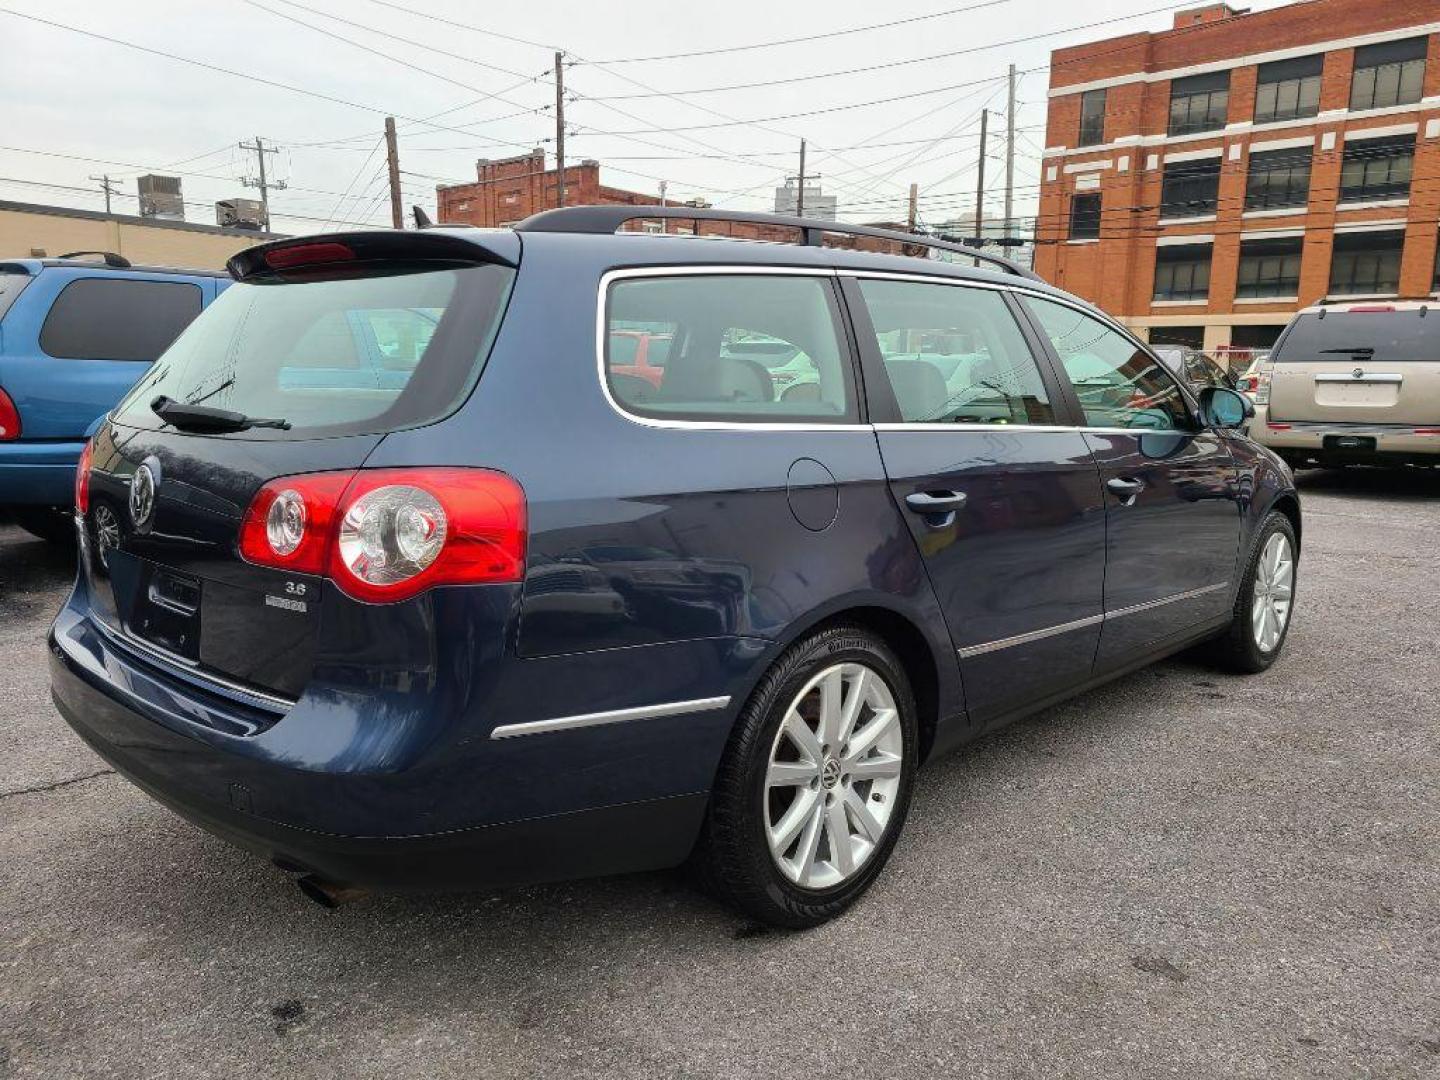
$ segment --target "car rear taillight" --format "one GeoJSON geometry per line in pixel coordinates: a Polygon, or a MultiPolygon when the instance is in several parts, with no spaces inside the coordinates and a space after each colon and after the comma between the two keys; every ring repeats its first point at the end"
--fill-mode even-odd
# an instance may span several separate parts
{"type": "Polygon", "coordinates": [[[1254,389],[1254,403],[1258,405],[1268,405],[1270,400],[1272,373],[1268,367],[1258,372],[1256,376],[1256,383],[1254,389]]]}
{"type": "Polygon", "coordinates": [[[385,603],[406,599],[436,585],[516,582],[523,576],[527,533],[525,496],[516,481],[496,471],[462,468],[410,468],[315,474],[271,480],[256,494],[241,526],[239,545],[241,557],[254,564],[326,576],[348,595],[369,602],[385,603]]]}
{"type": "Polygon", "coordinates": [[[316,242],[296,244],[275,248],[265,253],[264,260],[267,266],[277,270],[353,261],[356,253],[349,246],[336,242],[316,242]]]}
{"type": "Polygon", "coordinates": [[[11,441],[18,439],[21,433],[21,423],[19,413],[13,401],[4,390],[0,388],[0,442],[11,441]]]}
{"type": "Polygon", "coordinates": [[[75,508],[82,515],[88,512],[90,497],[90,480],[93,452],[93,442],[87,441],[78,460],[76,469],[74,491],[75,508]]]}

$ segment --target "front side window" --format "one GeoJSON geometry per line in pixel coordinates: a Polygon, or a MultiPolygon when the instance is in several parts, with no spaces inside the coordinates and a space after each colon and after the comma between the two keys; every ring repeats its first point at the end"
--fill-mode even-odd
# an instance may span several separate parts
{"type": "Polygon", "coordinates": [[[1237,278],[1236,297],[1241,298],[1292,297],[1298,296],[1303,244],[1303,237],[1286,237],[1272,239],[1242,240],[1237,278]]]}
{"type": "Polygon", "coordinates": [[[1078,397],[1088,426],[1153,430],[1188,430],[1191,425],[1189,408],[1176,380],[1165,370],[1162,362],[1130,339],[1095,318],[1069,306],[1027,295],[1024,300],[1055,348],[1063,368],[1078,397]]]}
{"type": "Polygon", "coordinates": [[[1341,175],[1339,200],[1343,202],[1383,200],[1409,197],[1415,151],[1415,136],[1411,134],[1377,139],[1348,140],[1345,145],[1341,175]]]}
{"type": "Polygon", "coordinates": [[[1245,210],[1259,210],[1304,207],[1308,201],[1313,152],[1310,146],[1298,148],[1256,152],[1249,156],[1245,202],[1245,210]]]}
{"type": "Polygon", "coordinates": [[[903,421],[921,423],[959,423],[1013,425],[1054,424],[1054,415],[1036,361],[1002,295],[996,291],[948,285],[865,279],[859,284],[874,328],[885,371],[903,421]]]}
{"type": "Polygon", "coordinates": [[[1164,166],[1160,210],[1160,218],[1167,219],[1214,215],[1217,209],[1219,180],[1221,164],[1219,157],[1199,160],[1169,163],[1164,166]]]}
{"type": "Polygon", "coordinates": [[[1428,38],[1421,36],[1400,41],[1381,43],[1356,49],[1350,103],[1351,111],[1414,104],[1422,99],[1428,38]]]}
{"type": "Polygon", "coordinates": [[[1081,97],[1080,120],[1077,147],[1093,146],[1104,143],[1106,92],[1103,88],[1084,92],[1081,97]]]}
{"type": "Polygon", "coordinates": [[[1072,196],[1069,235],[1070,240],[1087,240],[1098,239],[1100,235],[1102,206],[1101,195],[1097,193],[1077,194],[1072,196]]]}
{"type": "Polygon", "coordinates": [[[118,278],[78,278],[64,287],[52,305],[40,333],[39,345],[51,357],[69,359],[96,359],[153,362],[200,313],[202,305],[201,288],[191,283],[129,280],[118,278]]]}
{"type": "Polygon", "coordinates": [[[1208,298],[1212,249],[1211,244],[1189,245],[1170,245],[1158,247],[1153,298],[1158,301],[1184,301],[1208,298]]]}
{"type": "Polygon", "coordinates": [[[1229,72],[1225,71],[1172,80],[1168,134],[1174,136],[1221,129],[1226,125],[1228,109],[1229,72]]]}
{"type": "Polygon", "coordinates": [[[799,275],[718,273],[628,278],[615,281],[608,291],[605,372],[611,396],[623,409],[651,418],[748,423],[841,422],[856,420],[848,351],[844,346],[835,293],[829,279],[799,275]],[[662,375],[637,371],[632,327],[644,326],[651,342],[664,339],[662,375]]]}
{"type": "Polygon", "coordinates": [[[1344,233],[1335,235],[1331,269],[1330,290],[1331,295],[1355,295],[1394,294],[1398,292],[1401,260],[1404,242],[1404,231],[1344,233]]]}
{"type": "Polygon", "coordinates": [[[1259,123],[1281,121],[1312,117],[1318,114],[1323,63],[1323,53],[1260,65],[1258,69],[1254,122],[1259,123]]]}

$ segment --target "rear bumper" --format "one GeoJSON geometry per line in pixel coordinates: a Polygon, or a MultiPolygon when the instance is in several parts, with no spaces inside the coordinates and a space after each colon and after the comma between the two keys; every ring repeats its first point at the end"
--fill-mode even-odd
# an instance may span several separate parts
{"type": "Polygon", "coordinates": [[[423,765],[397,772],[356,771],[354,761],[303,764],[256,756],[257,739],[188,731],[187,712],[214,707],[112,648],[69,606],[50,635],[49,648],[52,697],[63,718],[109,764],[163,804],[209,832],[291,870],[337,882],[389,890],[479,888],[664,868],[682,863],[692,848],[705,812],[707,792],[615,787],[607,798],[572,799],[562,755],[580,746],[595,766],[614,750],[617,734],[600,728],[566,733],[564,746],[533,739],[505,739],[484,748],[501,761],[497,772],[474,766],[445,780],[423,765]],[[458,797],[469,802],[472,826],[435,828],[436,806],[458,797]],[[550,747],[555,767],[516,775],[513,754],[542,752],[550,747]],[[547,800],[554,812],[505,815],[503,803],[521,804],[508,785],[527,790],[532,808],[547,800]],[[319,816],[333,827],[316,827],[319,816]]]}
{"type": "Polygon", "coordinates": [[[1413,461],[1440,463],[1440,434],[1416,434],[1414,427],[1368,423],[1312,422],[1282,422],[1284,427],[1271,427],[1265,406],[1259,406],[1247,432],[1253,440],[1287,456],[1311,459],[1324,463],[1379,463],[1413,461]],[[1374,447],[1357,448],[1338,445],[1337,441],[1351,438],[1374,439],[1374,447]]]}
{"type": "Polygon", "coordinates": [[[84,446],[84,441],[44,442],[23,441],[0,443],[0,506],[19,505],[69,506],[73,502],[75,468],[84,446]]]}

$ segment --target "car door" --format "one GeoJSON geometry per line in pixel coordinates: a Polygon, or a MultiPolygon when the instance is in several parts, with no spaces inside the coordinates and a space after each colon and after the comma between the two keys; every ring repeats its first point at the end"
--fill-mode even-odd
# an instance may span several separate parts
{"type": "Polygon", "coordinates": [[[1011,301],[1002,289],[943,280],[852,276],[845,285],[860,345],[870,409],[893,497],[903,512],[941,604],[958,657],[971,721],[988,725],[1076,686],[1090,676],[1103,618],[1105,507],[1097,467],[1083,434],[1057,413],[1059,385],[1037,342],[1027,337],[1011,301]],[[923,344],[942,335],[965,345],[954,364],[931,361],[923,344]]]}
{"type": "Polygon", "coordinates": [[[1113,668],[1226,617],[1231,599],[1242,520],[1237,470],[1223,436],[1204,427],[1190,398],[1160,361],[1134,339],[1093,314],[1068,303],[1027,294],[1022,302],[1053,349],[1061,373],[1084,419],[1084,436],[1099,466],[1107,507],[1104,625],[1097,657],[1097,671],[1113,668]]]}

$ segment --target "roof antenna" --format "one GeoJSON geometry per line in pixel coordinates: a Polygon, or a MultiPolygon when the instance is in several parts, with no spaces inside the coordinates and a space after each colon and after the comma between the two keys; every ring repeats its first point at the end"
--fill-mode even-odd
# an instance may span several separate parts
{"type": "Polygon", "coordinates": [[[412,205],[412,211],[417,229],[428,229],[434,227],[434,223],[422,207],[418,205],[412,205]]]}

